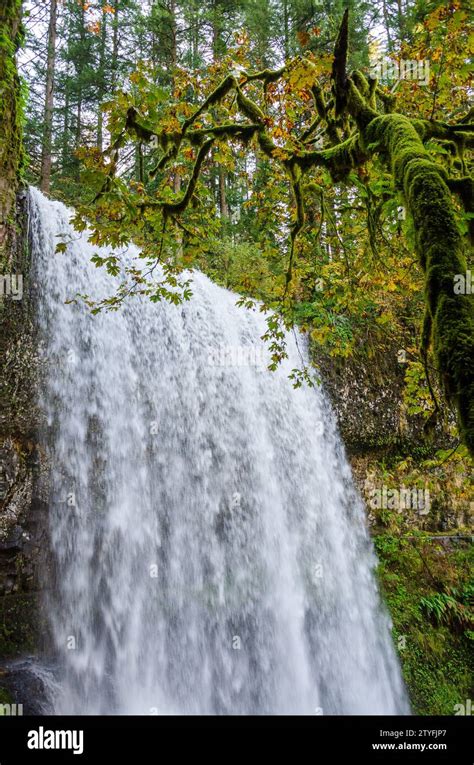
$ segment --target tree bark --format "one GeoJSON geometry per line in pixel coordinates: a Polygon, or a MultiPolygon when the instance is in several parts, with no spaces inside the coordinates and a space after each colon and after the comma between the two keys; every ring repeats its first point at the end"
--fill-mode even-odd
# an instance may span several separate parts
{"type": "MultiPolygon", "coordinates": [[[[76,151],[80,148],[81,144],[82,124],[82,110],[83,90],[81,78],[82,78],[82,69],[79,65],[76,69],[76,75],[78,79],[77,107],[76,116],[75,147],[76,151]]],[[[83,49],[85,37],[85,9],[81,2],[80,9],[80,16],[81,28],[80,32],[81,50],[83,49]]],[[[80,167],[79,162],[76,162],[75,167],[75,179],[79,181],[80,171],[80,167]]]]}
{"type": "Polygon", "coordinates": [[[102,17],[100,43],[99,66],[99,80],[97,102],[97,124],[96,143],[99,150],[102,151],[103,137],[103,113],[101,108],[106,86],[105,78],[106,60],[105,62],[106,54],[107,24],[108,13],[103,8],[102,17]]]}
{"type": "Polygon", "coordinates": [[[112,60],[111,64],[112,74],[111,82],[112,86],[112,90],[114,93],[117,82],[118,68],[118,41],[119,19],[119,12],[120,0],[114,0],[114,6],[113,4],[114,11],[112,25],[113,30],[112,47],[112,60]]]}
{"type": "MultiPolygon", "coordinates": [[[[226,188],[226,172],[222,165],[218,165],[217,171],[218,179],[217,187],[218,191],[218,197],[221,220],[227,220],[229,217],[229,209],[227,201],[226,188]]],[[[218,59],[219,53],[219,48],[220,32],[218,20],[218,0],[214,0],[213,7],[212,45],[213,47],[213,60],[215,63],[218,59]]]]}
{"type": "Polygon", "coordinates": [[[229,209],[227,201],[226,188],[226,174],[224,169],[220,164],[218,169],[219,187],[219,203],[221,218],[224,219],[229,219],[229,209]]]}
{"type": "Polygon", "coordinates": [[[288,0],[284,0],[283,5],[283,10],[284,32],[284,52],[285,60],[288,60],[290,56],[289,43],[289,19],[288,4],[288,0]]]}
{"type": "Polygon", "coordinates": [[[69,140],[70,118],[70,95],[69,72],[69,63],[66,70],[64,97],[63,137],[62,135],[61,167],[62,175],[67,175],[67,168],[69,157],[69,140]]]}
{"type": "Polygon", "coordinates": [[[54,75],[56,51],[57,15],[57,0],[50,0],[50,13],[48,35],[47,64],[43,136],[40,181],[40,188],[45,193],[49,193],[50,187],[52,160],[52,128],[54,101],[54,90],[55,80],[54,75]]]}

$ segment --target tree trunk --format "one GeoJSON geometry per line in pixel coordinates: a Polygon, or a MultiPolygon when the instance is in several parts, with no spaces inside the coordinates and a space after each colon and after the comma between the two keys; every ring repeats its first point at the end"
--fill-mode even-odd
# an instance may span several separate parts
{"type": "MultiPolygon", "coordinates": [[[[219,206],[221,220],[227,220],[229,217],[229,209],[227,201],[226,188],[226,170],[220,165],[218,165],[217,170],[218,181],[217,185],[219,206]]],[[[214,0],[213,9],[212,43],[213,49],[213,61],[217,62],[219,55],[219,50],[220,32],[218,14],[218,0],[214,0]]]]}
{"type": "Polygon", "coordinates": [[[112,24],[113,30],[112,53],[112,60],[111,64],[112,74],[111,82],[112,86],[112,92],[114,92],[117,83],[118,67],[118,44],[119,12],[120,0],[115,0],[113,5],[114,11],[112,24]]]}
{"type": "Polygon", "coordinates": [[[171,26],[171,64],[173,68],[177,65],[178,52],[177,43],[177,29],[176,8],[176,4],[175,0],[171,0],[170,4],[171,26]]]}
{"type": "Polygon", "coordinates": [[[221,218],[224,219],[229,219],[229,209],[227,201],[226,190],[226,174],[224,168],[220,165],[218,169],[219,191],[219,203],[221,218]]]}
{"type": "Polygon", "coordinates": [[[383,0],[382,4],[384,21],[385,28],[387,36],[388,50],[390,53],[393,49],[393,45],[391,37],[390,26],[390,22],[388,12],[387,4],[386,0],[383,0]]]}
{"type": "Polygon", "coordinates": [[[284,50],[285,60],[288,60],[290,56],[289,47],[289,21],[288,4],[288,0],[284,0],[283,5],[284,34],[284,50]]]}
{"type": "MultiPolygon", "coordinates": [[[[174,71],[177,64],[178,57],[177,40],[177,29],[176,8],[176,4],[175,0],[171,0],[169,7],[170,17],[170,38],[171,42],[170,51],[170,63],[172,71],[171,74],[171,89],[174,90],[174,71]]],[[[173,181],[173,189],[176,194],[180,193],[181,187],[181,178],[179,174],[175,173],[173,181]]],[[[181,236],[179,233],[178,238],[181,236]]]]}
{"type": "Polygon", "coordinates": [[[102,15],[102,19],[100,43],[99,66],[99,82],[97,100],[97,123],[96,144],[100,151],[102,151],[103,137],[103,121],[102,102],[106,88],[105,79],[105,75],[106,63],[105,59],[106,49],[107,27],[107,11],[103,10],[102,15]]]}
{"type": "MultiPolygon", "coordinates": [[[[78,79],[77,105],[76,118],[75,145],[76,152],[80,148],[81,144],[82,124],[82,102],[83,98],[82,77],[82,70],[80,66],[76,67],[76,75],[78,79]]],[[[85,35],[85,9],[81,2],[80,8],[81,8],[80,14],[81,28],[80,34],[81,50],[84,48],[85,35]]],[[[75,167],[75,179],[79,181],[80,167],[79,162],[76,160],[75,167]]]]}
{"type": "Polygon", "coordinates": [[[40,180],[40,188],[45,193],[49,193],[50,186],[52,159],[52,128],[54,101],[54,86],[55,82],[54,75],[56,47],[57,19],[57,0],[50,0],[50,13],[48,35],[47,64],[44,118],[44,124],[40,180]]]}
{"type": "Polygon", "coordinates": [[[69,72],[69,63],[66,70],[64,98],[64,107],[63,130],[62,142],[61,163],[61,170],[63,175],[67,175],[67,168],[69,161],[69,140],[70,118],[70,95],[69,72]]]}

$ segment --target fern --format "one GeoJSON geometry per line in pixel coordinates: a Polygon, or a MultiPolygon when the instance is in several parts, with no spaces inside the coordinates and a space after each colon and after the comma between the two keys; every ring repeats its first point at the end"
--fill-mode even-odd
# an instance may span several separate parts
{"type": "Polygon", "coordinates": [[[459,627],[468,630],[474,626],[473,616],[471,607],[474,600],[474,585],[468,584],[460,591],[455,588],[448,588],[446,592],[434,594],[420,599],[420,605],[427,615],[439,625],[443,624],[447,626],[459,627]]]}

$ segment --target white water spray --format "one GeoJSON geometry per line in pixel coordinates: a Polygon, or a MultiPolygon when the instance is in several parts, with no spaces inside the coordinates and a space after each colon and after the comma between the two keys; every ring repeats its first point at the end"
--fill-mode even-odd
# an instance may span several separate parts
{"type": "Polygon", "coordinates": [[[289,359],[273,374],[260,363],[264,317],[236,306],[236,295],[217,286],[199,272],[194,275],[192,300],[178,307],[134,297],[121,311],[92,316],[84,304],[64,304],[79,291],[100,299],[113,290],[113,279],[89,262],[96,249],[69,227],[70,212],[62,204],[49,202],[34,188],[30,195],[30,229],[37,280],[40,286],[39,325],[50,367],[42,401],[47,417],[52,473],[50,533],[57,580],[47,606],[59,669],[59,692],[55,693],[55,712],[79,714],[296,714],[393,714],[410,712],[391,639],[389,619],[380,604],[373,573],[375,560],[365,526],[363,505],[355,490],[327,400],[320,389],[293,389],[287,374],[301,363],[294,338],[288,337],[289,359]],[[66,254],[54,254],[59,234],[73,234],[66,254]]]}

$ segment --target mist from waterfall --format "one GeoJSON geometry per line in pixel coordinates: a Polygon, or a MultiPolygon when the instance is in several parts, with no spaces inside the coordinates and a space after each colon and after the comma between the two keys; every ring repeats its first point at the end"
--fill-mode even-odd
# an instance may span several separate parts
{"type": "Polygon", "coordinates": [[[54,699],[54,712],[69,714],[404,714],[409,707],[390,633],[390,621],[378,595],[374,573],[375,558],[366,526],[363,503],[357,494],[327,398],[320,387],[294,389],[287,375],[300,364],[304,343],[288,335],[288,357],[274,373],[267,371],[262,335],[267,329],[262,313],[236,307],[236,295],[216,285],[199,272],[193,274],[193,299],[178,306],[134,296],[118,311],[92,315],[84,303],[66,304],[78,291],[99,299],[114,291],[115,280],[89,261],[96,249],[69,226],[71,210],[30,189],[30,235],[38,294],[38,325],[48,371],[41,398],[51,470],[49,526],[55,581],[45,605],[51,630],[59,690],[54,699]],[[59,234],[72,236],[66,253],[55,254],[59,234]]]}

